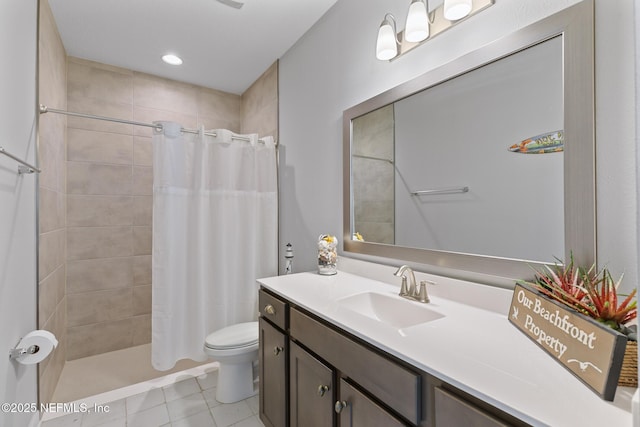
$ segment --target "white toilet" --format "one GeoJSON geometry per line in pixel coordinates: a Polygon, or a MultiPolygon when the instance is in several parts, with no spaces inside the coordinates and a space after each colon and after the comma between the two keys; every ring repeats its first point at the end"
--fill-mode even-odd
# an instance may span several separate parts
{"type": "Polygon", "coordinates": [[[259,330],[258,321],[235,324],[224,328],[207,335],[205,340],[204,351],[216,361],[219,362],[218,380],[215,399],[222,403],[233,403],[255,395],[257,391],[254,387],[254,365],[258,359],[258,348],[259,330]]]}

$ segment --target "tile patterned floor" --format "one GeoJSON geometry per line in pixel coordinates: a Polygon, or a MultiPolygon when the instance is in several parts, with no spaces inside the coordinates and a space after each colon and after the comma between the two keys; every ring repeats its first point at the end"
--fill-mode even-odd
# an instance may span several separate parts
{"type": "Polygon", "coordinates": [[[44,421],[41,427],[230,427],[264,427],[258,416],[258,395],[233,404],[222,404],[215,399],[217,376],[217,369],[195,378],[185,379],[163,387],[153,388],[144,392],[106,403],[109,408],[109,412],[74,413],[44,421]]]}

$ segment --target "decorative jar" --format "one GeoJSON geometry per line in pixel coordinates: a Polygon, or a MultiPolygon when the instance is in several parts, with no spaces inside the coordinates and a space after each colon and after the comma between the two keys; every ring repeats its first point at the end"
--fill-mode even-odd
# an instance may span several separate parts
{"type": "Polygon", "coordinates": [[[335,275],[337,272],[337,246],[338,242],[337,237],[325,234],[319,235],[318,244],[318,273],[322,275],[335,275]]]}

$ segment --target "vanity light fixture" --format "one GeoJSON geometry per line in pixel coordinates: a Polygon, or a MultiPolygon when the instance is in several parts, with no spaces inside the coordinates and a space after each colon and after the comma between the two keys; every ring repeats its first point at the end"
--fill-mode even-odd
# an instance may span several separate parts
{"type": "Polygon", "coordinates": [[[419,42],[429,38],[429,25],[428,6],[425,0],[412,0],[407,16],[405,30],[405,39],[410,42],[419,42]]]}
{"type": "Polygon", "coordinates": [[[428,0],[411,0],[408,12],[404,31],[397,33],[395,17],[389,13],[385,14],[384,18],[379,28],[376,46],[376,57],[380,60],[393,60],[423,43],[428,39],[445,31],[465,19],[481,11],[494,4],[495,0],[445,0],[443,4],[432,11],[429,11],[428,0]]]}
{"type": "Polygon", "coordinates": [[[387,13],[384,18],[380,26],[378,33],[376,49],[376,57],[380,60],[390,60],[398,55],[398,46],[400,43],[397,38],[396,29],[396,23],[393,15],[387,13]]]}
{"type": "Polygon", "coordinates": [[[472,8],[472,0],[444,0],[444,6],[443,13],[445,18],[451,21],[457,20],[461,19],[465,17],[471,12],[472,8]]]}
{"type": "Polygon", "coordinates": [[[166,63],[172,65],[181,65],[183,62],[181,58],[173,54],[166,54],[162,56],[162,60],[166,63]]]}

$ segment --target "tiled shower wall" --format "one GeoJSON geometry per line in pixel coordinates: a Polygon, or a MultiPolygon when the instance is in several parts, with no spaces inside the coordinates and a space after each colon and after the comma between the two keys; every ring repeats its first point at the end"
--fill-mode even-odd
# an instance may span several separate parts
{"type": "MultiPolygon", "coordinates": [[[[40,176],[39,327],[52,331],[61,343],[53,354],[40,364],[40,396],[43,403],[50,400],[65,361],[149,342],[151,334],[151,211],[152,171],[151,130],[147,128],[49,113],[40,117],[40,161],[43,171],[40,176]]],[[[169,80],[120,68],[66,56],[48,2],[41,3],[39,84],[40,102],[53,108],[150,123],[156,120],[173,120],[187,127],[225,128],[238,132],[278,136],[278,69],[276,61],[242,96],[169,80]]]]}
{"type": "Polygon", "coordinates": [[[352,161],[353,173],[354,222],[355,231],[361,234],[365,241],[391,244],[395,242],[394,182],[395,178],[394,153],[394,108],[392,104],[362,116],[353,121],[353,157],[352,161]]]}
{"type": "MultiPolygon", "coordinates": [[[[66,172],[65,149],[66,116],[46,114],[39,117],[39,165],[43,172],[39,176],[39,251],[38,328],[51,331],[57,337],[59,344],[56,350],[38,366],[40,402],[49,402],[65,362],[67,345],[66,332],[65,264],[66,240],[65,187],[66,172]]],[[[39,62],[39,102],[53,108],[66,108],[66,54],[55,24],[47,1],[41,1],[40,5],[39,62]]]]}
{"type": "MultiPolygon", "coordinates": [[[[78,358],[151,342],[151,267],[152,169],[151,129],[103,121],[68,117],[67,182],[67,332],[68,338],[67,361],[78,358]]],[[[241,100],[239,96],[75,58],[68,58],[67,98],[69,110],[148,123],[158,120],[177,121],[187,128],[227,128],[239,133],[241,117],[241,100]]]]}
{"type": "Polygon", "coordinates": [[[278,141],[278,62],[276,61],[242,94],[241,115],[241,132],[246,134],[251,133],[257,133],[261,136],[272,136],[278,141]]]}

